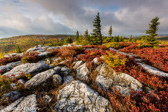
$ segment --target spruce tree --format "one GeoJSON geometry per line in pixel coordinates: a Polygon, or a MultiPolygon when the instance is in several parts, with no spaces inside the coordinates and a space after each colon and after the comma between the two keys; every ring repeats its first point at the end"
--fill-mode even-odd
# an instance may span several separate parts
{"type": "Polygon", "coordinates": [[[102,44],[102,40],[101,29],[101,23],[100,25],[101,22],[99,14],[99,12],[98,12],[95,19],[94,19],[93,23],[93,27],[95,27],[95,29],[93,29],[92,37],[93,36],[97,38],[93,39],[95,42],[95,44],[100,44],[101,45],[102,44]]]}
{"type": "Polygon", "coordinates": [[[20,47],[17,45],[16,49],[16,53],[21,53],[20,47]]]}
{"type": "Polygon", "coordinates": [[[69,36],[64,40],[64,44],[68,44],[73,42],[72,38],[69,36]]]}
{"type": "Polygon", "coordinates": [[[78,42],[79,42],[79,32],[78,31],[76,32],[75,41],[78,42]]]}
{"type": "Polygon", "coordinates": [[[86,30],[84,34],[84,35],[87,39],[88,35],[88,30],[86,30]]]}
{"type": "Polygon", "coordinates": [[[149,34],[149,37],[146,39],[147,41],[152,47],[156,44],[157,44],[155,36],[159,35],[157,34],[158,28],[159,23],[160,25],[159,19],[160,18],[156,17],[151,20],[151,24],[149,24],[149,29],[144,32],[147,34],[149,34]]]}
{"type": "Polygon", "coordinates": [[[111,25],[108,33],[110,38],[112,35],[112,26],[111,25]]]}
{"type": "Polygon", "coordinates": [[[132,40],[132,35],[130,35],[129,40],[130,43],[132,40]]]}

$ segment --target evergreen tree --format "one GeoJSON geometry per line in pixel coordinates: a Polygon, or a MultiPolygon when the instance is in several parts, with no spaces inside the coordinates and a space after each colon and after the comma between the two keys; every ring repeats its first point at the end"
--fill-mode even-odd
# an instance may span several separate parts
{"type": "Polygon", "coordinates": [[[111,25],[108,33],[110,38],[112,35],[112,26],[111,25]]]}
{"type": "Polygon", "coordinates": [[[149,24],[149,29],[145,31],[145,33],[151,35],[146,39],[147,41],[152,47],[157,43],[156,40],[155,36],[159,35],[157,34],[158,28],[159,23],[160,25],[159,19],[160,18],[156,17],[151,20],[151,24],[149,24]]]}
{"type": "Polygon", "coordinates": [[[21,53],[20,47],[17,45],[16,49],[16,53],[21,53]]]}
{"type": "Polygon", "coordinates": [[[97,38],[96,39],[92,39],[95,40],[95,44],[100,44],[101,45],[102,44],[102,40],[101,29],[101,23],[100,25],[101,22],[99,14],[99,12],[98,12],[95,19],[94,19],[93,23],[93,27],[95,27],[95,29],[93,29],[93,31],[92,35],[97,38]]]}
{"type": "Polygon", "coordinates": [[[73,42],[72,38],[69,36],[64,40],[64,44],[68,44],[73,42]]]}
{"type": "Polygon", "coordinates": [[[84,35],[87,39],[88,35],[88,30],[86,30],[84,34],[84,35]]]}
{"type": "Polygon", "coordinates": [[[124,39],[121,35],[119,38],[119,42],[123,42],[124,40],[124,39]]]}
{"type": "Polygon", "coordinates": [[[130,35],[129,40],[130,43],[132,40],[132,35],[130,35]]]}
{"type": "Polygon", "coordinates": [[[78,42],[79,42],[79,32],[78,31],[76,32],[75,41],[78,42]]]}

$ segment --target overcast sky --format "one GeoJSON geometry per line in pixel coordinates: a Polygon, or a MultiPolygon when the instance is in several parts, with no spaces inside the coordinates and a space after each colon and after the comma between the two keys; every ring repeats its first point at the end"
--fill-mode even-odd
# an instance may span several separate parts
{"type": "Polygon", "coordinates": [[[144,34],[143,32],[147,29],[151,19],[157,16],[160,18],[160,22],[158,34],[168,34],[168,0],[0,0],[0,38],[18,35],[35,34],[75,34],[77,29],[82,35],[87,28],[91,34],[93,28],[92,23],[98,11],[100,14],[102,29],[102,34],[107,35],[110,26],[112,25],[113,29],[113,35],[122,35],[126,36],[131,35],[140,35],[144,34]]]}

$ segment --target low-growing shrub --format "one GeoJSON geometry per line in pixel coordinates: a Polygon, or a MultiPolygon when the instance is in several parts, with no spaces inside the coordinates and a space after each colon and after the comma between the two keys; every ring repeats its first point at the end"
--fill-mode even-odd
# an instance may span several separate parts
{"type": "Polygon", "coordinates": [[[11,85],[12,81],[10,78],[8,78],[5,76],[0,75],[0,96],[7,92],[10,88],[10,83],[11,85]]]}
{"type": "Polygon", "coordinates": [[[121,48],[120,44],[115,42],[110,43],[106,44],[106,47],[111,47],[117,49],[121,48]]]}
{"type": "Polygon", "coordinates": [[[60,49],[54,49],[50,51],[51,52],[47,54],[47,57],[58,56],[60,56],[60,49]]]}
{"type": "Polygon", "coordinates": [[[31,63],[36,62],[42,59],[41,58],[40,55],[39,57],[37,52],[27,52],[29,53],[25,53],[22,57],[21,61],[24,63],[31,63]]]}
{"type": "Polygon", "coordinates": [[[125,65],[126,61],[127,63],[127,58],[124,58],[119,55],[121,54],[114,54],[107,51],[107,55],[104,55],[103,58],[108,65],[112,67],[116,67],[121,65],[125,65]]]}
{"type": "Polygon", "coordinates": [[[0,59],[0,65],[4,65],[11,62],[19,61],[21,58],[20,56],[12,56],[10,57],[5,57],[0,59]]]}
{"type": "Polygon", "coordinates": [[[73,57],[80,53],[83,53],[83,49],[79,49],[79,48],[74,46],[72,47],[62,47],[60,50],[60,55],[63,59],[67,59],[69,57],[73,57]]]}

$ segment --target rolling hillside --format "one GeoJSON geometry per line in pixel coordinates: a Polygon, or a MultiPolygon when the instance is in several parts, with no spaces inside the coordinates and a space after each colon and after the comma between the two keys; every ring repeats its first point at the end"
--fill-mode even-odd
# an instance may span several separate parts
{"type": "Polygon", "coordinates": [[[38,44],[50,46],[53,45],[55,46],[62,45],[63,40],[69,36],[73,37],[74,39],[74,35],[26,35],[22,36],[18,36],[7,38],[0,39],[0,53],[3,54],[1,53],[6,53],[15,51],[17,44],[20,47],[22,52],[23,52],[27,49],[34,46],[38,45],[38,44]]]}

